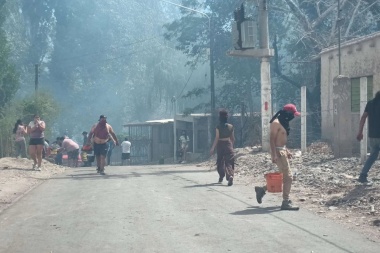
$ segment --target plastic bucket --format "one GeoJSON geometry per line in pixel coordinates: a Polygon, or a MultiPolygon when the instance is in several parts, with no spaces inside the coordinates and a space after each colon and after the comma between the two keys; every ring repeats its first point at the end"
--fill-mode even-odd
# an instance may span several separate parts
{"type": "Polygon", "coordinates": [[[283,174],[281,173],[269,173],[265,175],[265,176],[267,184],[267,191],[270,192],[274,193],[277,192],[282,192],[283,174]]]}

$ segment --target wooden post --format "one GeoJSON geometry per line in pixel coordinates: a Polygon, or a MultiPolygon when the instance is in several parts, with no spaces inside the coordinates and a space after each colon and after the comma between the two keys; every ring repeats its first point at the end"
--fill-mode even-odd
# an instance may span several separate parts
{"type": "Polygon", "coordinates": [[[195,124],[196,119],[197,118],[193,117],[193,127],[192,125],[193,129],[192,144],[193,148],[192,152],[193,154],[193,158],[194,156],[194,155],[196,152],[196,130],[197,132],[196,127],[196,122],[195,124]]]}
{"type": "Polygon", "coordinates": [[[306,95],[306,86],[302,86],[301,89],[301,150],[302,152],[306,152],[307,146],[307,129],[306,125],[307,121],[307,114],[306,95]]]}
{"type": "Polygon", "coordinates": [[[177,101],[175,95],[172,99],[173,105],[173,137],[174,145],[173,150],[174,148],[173,157],[173,163],[176,163],[177,147],[177,130],[176,132],[177,126],[176,122],[177,106],[177,101]]]}
{"type": "MultiPolygon", "coordinates": [[[[367,77],[363,77],[361,78],[360,79],[360,118],[363,113],[364,113],[365,107],[367,103],[367,77]]],[[[363,139],[360,144],[360,160],[363,165],[367,158],[368,132],[368,125],[366,122],[363,129],[363,139]]]]}
{"type": "Polygon", "coordinates": [[[39,65],[37,64],[35,64],[35,91],[36,95],[38,91],[38,86],[39,82],[38,78],[39,70],[39,65]]]}

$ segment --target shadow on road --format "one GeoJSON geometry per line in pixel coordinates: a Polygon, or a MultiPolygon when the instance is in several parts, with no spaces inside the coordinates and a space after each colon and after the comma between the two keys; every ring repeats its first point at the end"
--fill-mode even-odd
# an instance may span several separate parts
{"type": "Polygon", "coordinates": [[[210,183],[208,184],[197,184],[183,187],[186,188],[196,188],[203,187],[218,186],[227,186],[220,183],[210,183]]]}
{"type": "Polygon", "coordinates": [[[120,179],[133,178],[147,176],[165,176],[171,174],[195,173],[204,172],[201,170],[171,170],[161,171],[155,172],[141,173],[134,171],[122,173],[113,173],[112,169],[108,168],[105,169],[106,175],[101,175],[97,173],[95,167],[94,170],[82,170],[84,171],[78,170],[74,171],[71,173],[64,176],[59,176],[51,178],[53,180],[68,180],[66,179],[73,180],[90,180],[113,179],[120,179]],[[79,173],[83,171],[85,173],[79,173]]]}
{"type": "Polygon", "coordinates": [[[272,207],[267,207],[251,206],[253,207],[248,207],[246,210],[238,211],[231,213],[233,215],[249,215],[262,214],[266,214],[281,211],[279,207],[278,206],[272,207]]]}

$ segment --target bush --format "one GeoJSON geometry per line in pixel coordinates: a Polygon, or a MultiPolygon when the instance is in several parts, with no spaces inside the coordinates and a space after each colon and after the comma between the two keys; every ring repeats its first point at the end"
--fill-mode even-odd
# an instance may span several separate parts
{"type": "Polygon", "coordinates": [[[12,131],[17,120],[20,119],[22,120],[24,124],[28,124],[33,118],[34,114],[40,115],[41,119],[45,121],[48,126],[45,133],[48,136],[50,131],[49,127],[58,115],[59,109],[57,104],[50,94],[46,93],[39,93],[38,95],[34,95],[26,98],[22,100],[14,100],[10,103],[2,108],[1,107],[0,120],[0,157],[12,156],[13,152],[14,142],[14,137],[12,131]]]}

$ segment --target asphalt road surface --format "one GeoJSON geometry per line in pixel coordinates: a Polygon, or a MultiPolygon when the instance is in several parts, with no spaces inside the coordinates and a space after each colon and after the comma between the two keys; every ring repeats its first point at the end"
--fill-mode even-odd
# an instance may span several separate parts
{"type": "Polygon", "coordinates": [[[106,169],[107,176],[96,175],[95,168],[68,169],[66,173],[43,183],[12,206],[0,214],[0,252],[54,253],[61,252],[166,252],[189,252],[193,253],[220,252],[240,252],[271,253],[278,252],[301,253],[380,252],[380,243],[370,241],[363,236],[304,210],[296,211],[279,211],[281,199],[279,194],[267,194],[262,205],[256,203],[253,186],[242,184],[237,179],[233,187],[228,187],[225,181],[221,184],[216,184],[218,177],[217,172],[191,166],[170,166],[125,167],[110,167],[106,169]]]}

